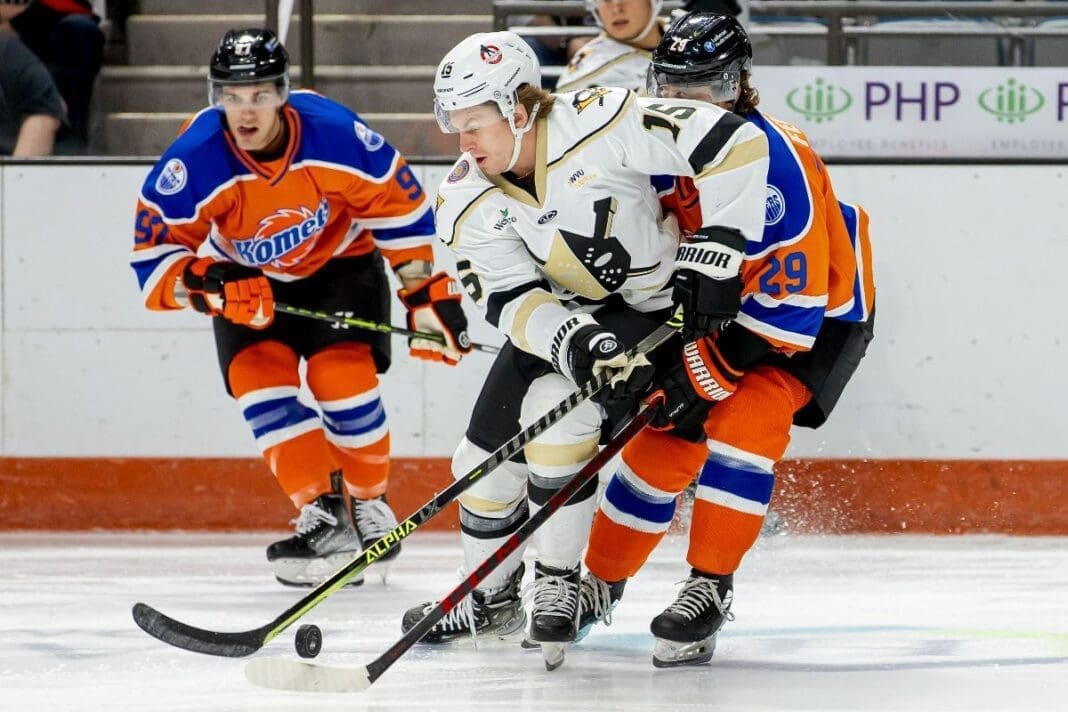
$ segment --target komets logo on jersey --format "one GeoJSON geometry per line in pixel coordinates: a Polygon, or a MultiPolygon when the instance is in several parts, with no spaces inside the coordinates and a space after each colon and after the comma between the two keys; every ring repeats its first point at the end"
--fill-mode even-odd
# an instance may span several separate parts
{"type": "Polygon", "coordinates": [[[306,207],[281,209],[260,221],[260,228],[252,238],[233,241],[237,254],[244,263],[253,266],[270,266],[280,269],[294,266],[311,251],[316,237],[327,224],[330,214],[328,201],[324,198],[314,212],[306,207]]]}

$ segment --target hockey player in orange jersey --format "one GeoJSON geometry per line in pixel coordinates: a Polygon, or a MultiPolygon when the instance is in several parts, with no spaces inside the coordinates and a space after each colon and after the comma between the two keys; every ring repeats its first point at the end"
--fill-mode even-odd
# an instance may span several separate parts
{"type": "MultiPolygon", "coordinates": [[[[621,599],[626,579],[635,574],[667,530],[674,514],[676,498],[698,475],[688,555],[691,572],[675,601],[650,623],[656,642],[652,663],[660,667],[708,662],[713,654],[716,632],[731,615],[735,572],[758,536],[774,487],[773,467],[786,452],[791,424],[817,427],[824,422],[865,352],[872,335],[873,286],[866,213],[837,200],[825,167],[800,130],[757,112],[757,94],[749,84],[752,49],[744,30],[733,17],[696,12],[674,22],[654,52],[648,86],[649,96],[714,102],[761,128],[768,138],[770,160],[763,240],[747,244],[742,270],[742,301],[736,318],[722,323],[688,323],[680,361],[660,382],[666,400],[652,423],[661,429],[646,428],[624,449],[622,465],[608,487],[596,513],[585,561],[589,572],[582,583],[580,637],[621,599]]],[[[701,223],[699,201],[688,178],[678,178],[668,202],[685,234],[701,223]]],[[[677,276],[685,310],[700,312],[708,279],[694,271],[677,276]]]]}
{"type": "Polygon", "coordinates": [[[226,32],[211,60],[209,80],[210,107],[194,116],[148,175],[138,201],[132,262],[147,308],[157,310],[190,308],[212,316],[219,360],[227,390],[235,398],[271,471],[298,511],[295,536],[269,546],[266,555],[281,583],[314,585],[398,523],[385,498],[389,465],[389,434],[376,376],[390,365],[389,336],[274,312],[275,300],[299,307],[351,315],[377,322],[389,322],[389,290],[382,255],[397,275],[410,329],[443,334],[445,343],[411,340],[412,356],[454,364],[470,349],[457,285],[446,272],[432,273],[433,216],[428,198],[403,157],[355,113],[313,92],[289,91],[287,52],[270,30],[251,29],[226,32]],[[306,384],[318,406],[318,412],[298,399],[300,360],[306,361],[306,384]]]}

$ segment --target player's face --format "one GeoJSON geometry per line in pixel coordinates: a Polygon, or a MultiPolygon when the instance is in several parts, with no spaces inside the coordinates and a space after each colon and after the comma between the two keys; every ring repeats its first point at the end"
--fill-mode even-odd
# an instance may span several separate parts
{"type": "Polygon", "coordinates": [[[278,109],[285,102],[274,83],[264,83],[251,85],[225,86],[221,88],[218,101],[226,115],[228,125],[237,145],[242,149],[248,151],[261,150],[277,137],[281,124],[281,117],[278,109]]]}
{"type": "Polygon", "coordinates": [[[494,105],[485,104],[450,112],[450,121],[460,134],[460,150],[471,154],[481,170],[486,175],[499,175],[505,170],[511,158],[515,140],[509,125],[494,105]]]}
{"type": "Polygon", "coordinates": [[[724,109],[731,110],[735,103],[733,100],[723,101],[718,101],[709,87],[705,86],[679,86],[665,85],[660,87],[657,95],[661,98],[686,99],[711,103],[724,109]]]}
{"type": "Polygon", "coordinates": [[[644,29],[649,22],[652,11],[652,3],[648,0],[599,0],[596,9],[604,29],[608,35],[617,40],[633,40],[644,29]]]}

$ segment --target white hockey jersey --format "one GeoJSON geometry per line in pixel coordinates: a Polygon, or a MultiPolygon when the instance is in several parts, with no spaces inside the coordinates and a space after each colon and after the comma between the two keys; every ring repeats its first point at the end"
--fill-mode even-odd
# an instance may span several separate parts
{"type": "Polygon", "coordinates": [[[555,91],[564,92],[597,86],[620,87],[644,94],[648,68],[651,62],[651,52],[616,40],[603,33],[578,50],[559,77],[555,91]]]}
{"type": "Polygon", "coordinates": [[[485,311],[487,320],[507,335],[517,347],[549,361],[553,337],[576,310],[592,313],[602,301],[620,299],[636,310],[648,312],[671,306],[670,282],[679,241],[677,224],[664,220],[650,175],[682,175],[695,177],[705,227],[715,225],[737,229],[749,240],[759,242],[763,233],[768,161],[768,140],[758,128],[731,113],[702,102],[640,98],[625,89],[594,88],[559,95],[551,112],[537,122],[537,160],[527,191],[501,176],[486,177],[469,154],[462,155],[440,187],[436,209],[438,237],[454,251],[469,292],[485,311]]]}

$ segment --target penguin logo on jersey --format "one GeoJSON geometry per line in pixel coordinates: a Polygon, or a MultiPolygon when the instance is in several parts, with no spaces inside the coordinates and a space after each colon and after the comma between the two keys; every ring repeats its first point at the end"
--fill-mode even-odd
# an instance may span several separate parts
{"type": "Polygon", "coordinates": [[[581,113],[596,101],[599,106],[604,106],[604,96],[609,93],[609,89],[602,87],[588,89],[584,89],[577,92],[571,102],[577,113],[581,113]]]}
{"type": "Polygon", "coordinates": [[[357,121],[354,124],[356,135],[369,151],[378,151],[385,143],[384,137],[373,130],[364,124],[357,121]]]}
{"type": "Polygon", "coordinates": [[[156,190],[162,195],[168,196],[173,195],[181,191],[186,184],[188,173],[185,164],[179,158],[172,158],[166,163],[157,179],[155,186],[156,190]]]}
{"type": "Polygon", "coordinates": [[[783,193],[774,185],[768,184],[767,195],[765,209],[765,224],[769,226],[774,225],[782,220],[786,211],[786,202],[783,193]]]}
{"type": "Polygon", "coordinates": [[[330,216],[328,201],[324,197],[315,212],[303,206],[298,209],[282,208],[260,221],[260,228],[252,238],[232,241],[240,261],[251,266],[270,266],[281,270],[298,264],[314,247],[315,239],[326,225],[330,216]]]}

